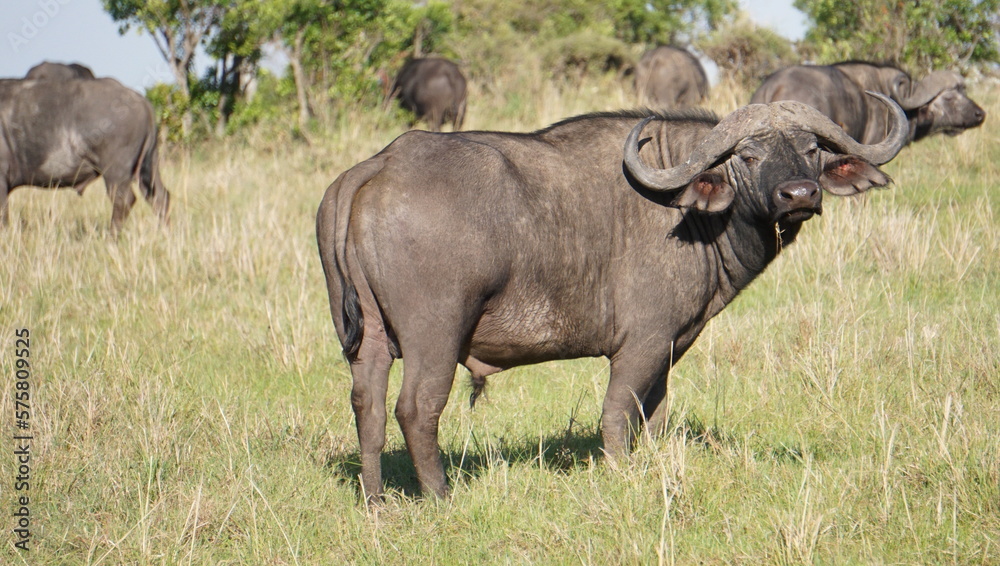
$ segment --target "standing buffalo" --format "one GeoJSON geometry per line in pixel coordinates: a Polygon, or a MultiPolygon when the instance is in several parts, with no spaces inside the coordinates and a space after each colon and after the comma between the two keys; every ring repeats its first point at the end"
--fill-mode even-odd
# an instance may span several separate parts
{"type": "Polygon", "coordinates": [[[456,64],[442,58],[420,58],[408,61],[398,74],[391,90],[389,98],[398,97],[402,106],[414,113],[416,118],[426,120],[431,131],[440,131],[442,124],[447,121],[451,121],[454,131],[460,129],[464,120],[466,105],[466,80],[456,64]]]}
{"type": "Polygon", "coordinates": [[[657,107],[666,109],[697,106],[703,101],[707,94],[709,86],[706,74],[699,60],[686,50],[667,46],[660,46],[645,53],[641,58],[636,68],[635,79],[636,90],[642,100],[657,107]]]}
{"type": "Polygon", "coordinates": [[[611,457],[625,457],[641,423],[658,430],[665,423],[668,370],[687,350],[709,320],[755,278],[797,234],[802,222],[821,212],[821,188],[835,195],[850,195],[891,182],[876,166],[892,159],[906,142],[906,116],[887,98],[875,94],[893,109],[894,125],[885,141],[871,145],[859,144],[817,111],[796,101],[744,107],[721,120],[703,112],[647,115],[643,112],[595,114],[572,118],[534,133],[463,132],[450,134],[407,132],[375,156],[342,173],[328,189],[317,213],[317,240],[327,282],[333,320],[353,375],[352,399],[360,445],[362,491],[371,503],[382,494],[380,454],[385,442],[387,377],[394,358],[405,358],[403,381],[395,411],[423,492],[442,496],[449,492],[437,442],[438,420],[450,394],[457,362],[472,372],[474,402],[488,375],[519,365],[589,356],[608,356],[611,374],[601,420],[604,451],[611,457]]]}
{"type": "Polygon", "coordinates": [[[813,106],[842,127],[850,136],[868,144],[885,136],[889,123],[889,112],[881,104],[875,104],[863,94],[866,89],[888,95],[903,108],[909,121],[908,143],[940,132],[954,136],[969,128],[980,126],[985,118],[985,111],[965,95],[964,79],[957,73],[950,71],[935,71],[919,82],[912,82],[909,75],[895,67],[861,62],[846,62],[828,66],[794,66],[783,69],[767,77],[751,99],[754,104],[784,100],[797,100],[813,106]]]}
{"type": "Polygon", "coordinates": [[[92,71],[87,67],[77,63],[68,64],[56,63],[45,61],[31,68],[26,75],[24,79],[47,80],[91,79],[96,78],[92,71]]]}
{"type": "Polygon", "coordinates": [[[6,79],[0,81],[0,223],[8,223],[7,193],[20,186],[72,187],[81,193],[91,181],[102,175],[113,204],[111,231],[117,234],[136,200],[130,184],[137,180],[144,196],[165,224],[168,218],[169,194],[162,184],[158,168],[157,134],[152,106],[145,98],[111,78],[89,80],[66,80],[54,85],[53,81],[6,79]]]}

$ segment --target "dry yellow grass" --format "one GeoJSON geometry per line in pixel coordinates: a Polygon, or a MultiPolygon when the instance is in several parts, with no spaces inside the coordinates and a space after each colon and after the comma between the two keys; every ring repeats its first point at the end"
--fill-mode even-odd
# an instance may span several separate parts
{"type": "MultiPolygon", "coordinates": [[[[956,138],[937,138],[908,148],[887,168],[897,185],[858,200],[829,199],[824,216],[810,221],[798,242],[710,326],[671,377],[672,428],[665,437],[643,440],[631,462],[615,467],[599,458],[597,427],[607,368],[606,360],[581,360],[518,368],[495,377],[488,396],[471,412],[461,375],[442,421],[442,441],[456,493],[450,502],[415,502],[413,472],[394,421],[384,462],[390,494],[385,510],[371,515],[358,505],[356,444],[349,399],[350,379],[333,332],[313,231],[314,212],[327,185],[343,170],[376,152],[400,132],[365,111],[334,123],[305,144],[263,129],[247,143],[218,144],[165,156],[164,178],[174,197],[173,226],[163,231],[146,205],[138,203],[119,241],[108,238],[109,204],[98,183],[83,196],[23,188],[11,196],[12,225],[0,239],[0,402],[5,412],[0,474],[4,509],[13,509],[13,332],[18,327],[32,331],[32,551],[16,551],[12,534],[0,554],[4,563],[48,564],[611,563],[994,563],[1000,561],[1000,455],[996,415],[1000,412],[1000,210],[996,98],[989,94],[987,125],[956,138]]],[[[630,89],[605,78],[569,89],[536,80],[521,99],[473,85],[468,127],[531,130],[575,113],[632,106],[630,89]]],[[[709,106],[722,114],[738,106],[746,96],[717,87],[709,106]]]]}

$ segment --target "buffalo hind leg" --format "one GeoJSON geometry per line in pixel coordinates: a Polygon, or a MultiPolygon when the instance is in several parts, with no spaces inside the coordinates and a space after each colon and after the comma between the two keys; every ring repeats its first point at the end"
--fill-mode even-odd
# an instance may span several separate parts
{"type": "Polygon", "coordinates": [[[431,108],[429,113],[425,117],[430,131],[435,132],[440,132],[444,121],[443,111],[440,108],[436,107],[431,108]]]}
{"type": "Polygon", "coordinates": [[[430,336],[426,333],[420,337],[420,344],[401,344],[404,355],[403,381],[395,412],[396,416],[404,435],[408,451],[414,464],[422,493],[446,497],[449,491],[438,443],[438,427],[440,416],[446,406],[456,372],[459,349],[457,343],[445,348],[428,346],[446,344],[450,339],[448,335],[430,336]]]}
{"type": "Polygon", "coordinates": [[[9,224],[8,188],[4,182],[0,181],[0,228],[8,226],[9,224]]]}
{"type": "Polygon", "coordinates": [[[160,180],[158,172],[154,172],[151,181],[140,176],[140,185],[145,199],[153,209],[163,226],[169,226],[169,214],[170,196],[160,180]]]}
{"type": "Polygon", "coordinates": [[[378,329],[365,328],[366,335],[355,360],[350,363],[353,383],[351,396],[359,442],[361,465],[361,485],[362,495],[368,505],[377,503],[381,501],[383,490],[381,467],[381,454],[385,444],[387,415],[386,404],[389,371],[393,361],[385,341],[373,339],[378,329]]]}
{"type": "Polygon", "coordinates": [[[112,236],[117,236],[120,232],[136,200],[135,195],[129,182],[116,182],[106,179],[108,193],[113,205],[111,228],[112,236]]]}
{"type": "Polygon", "coordinates": [[[157,145],[158,141],[154,135],[151,146],[142,157],[140,172],[138,176],[139,186],[144,198],[151,206],[164,226],[169,226],[169,212],[170,196],[163,184],[159,169],[159,157],[157,145]]]}

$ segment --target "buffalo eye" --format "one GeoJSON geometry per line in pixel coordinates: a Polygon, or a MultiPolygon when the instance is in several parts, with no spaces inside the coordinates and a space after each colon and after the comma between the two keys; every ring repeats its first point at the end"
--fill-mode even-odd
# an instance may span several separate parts
{"type": "Polygon", "coordinates": [[[741,156],[741,158],[745,164],[749,167],[753,167],[757,164],[758,160],[756,157],[750,156],[741,156]]]}
{"type": "Polygon", "coordinates": [[[813,158],[818,155],[819,149],[819,148],[815,146],[810,148],[805,152],[806,157],[813,158]]]}

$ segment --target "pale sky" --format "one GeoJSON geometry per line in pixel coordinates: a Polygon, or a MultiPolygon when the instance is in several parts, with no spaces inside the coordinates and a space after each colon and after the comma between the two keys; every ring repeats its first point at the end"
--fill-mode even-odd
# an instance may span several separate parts
{"type": "Polygon", "coordinates": [[[804,13],[793,7],[793,0],[740,0],[741,8],[746,11],[757,24],[771,28],[779,34],[791,40],[799,40],[804,37],[808,21],[804,13]]]}
{"type": "Polygon", "coordinates": [[[99,0],[3,0],[0,9],[0,77],[22,77],[30,67],[44,60],[63,62],[78,62],[91,68],[97,76],[110,76],[141,92],[158,82],[174,82],[169,68],[150,37],[132,32],[125,36],[119,35],[117,26],[103,9],[99,0]]]}
{"type": "MultiPolygon", "coordinates": [[[[30,67],[44,60],[68,63],[77,62],[90,67],[97,76],[110,76],[141,92],[158,82],[173,82],[173,77],[151,38],[133,31],[124,36],[119,35],[117,26],[104,11],[99,0],[0,0],[0,77],[22,77],[30,67]]],[[[805,16],[792,7],[792,0],[740,0],[741,5],[758,23],[772,27],[779,33],[793,39],[800,39],[805,31],[805,16]]],[[[210,62],[203,54],[194,59],[199,76],[210,62]]]]}

